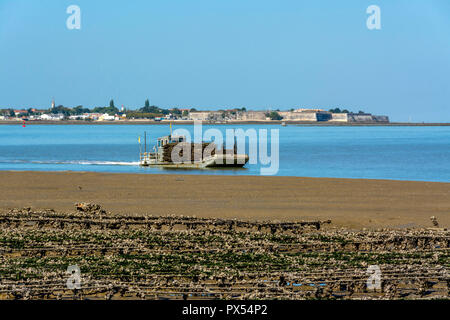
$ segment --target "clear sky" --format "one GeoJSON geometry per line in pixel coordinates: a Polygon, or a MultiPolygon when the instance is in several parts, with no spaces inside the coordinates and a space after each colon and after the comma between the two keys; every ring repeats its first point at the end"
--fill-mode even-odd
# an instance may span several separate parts
{"type": "Polygon", "coordinates": [[[90,107],[107,105],[113,97],[117,106],[124,105],[129,108],[142,107],[147,96],[152,104],[162,107],[195,107],[199,109],[212,109],[239,107],[250,109],[313,107],[332,108],[337,107],[389,115],[392,121],[450,122],[450,0],[312,0],[308,1],[294,0],[120,0],[0,0],[0,108],[15,107],[49,108],[53,96],[57,105],[90,107]],[[66,8],[73,3],[81,7],[81,30],[68,30],[66,8]],[[381,30],[368,30],[366,8],[373,3],[381,8],[381,30]]]}

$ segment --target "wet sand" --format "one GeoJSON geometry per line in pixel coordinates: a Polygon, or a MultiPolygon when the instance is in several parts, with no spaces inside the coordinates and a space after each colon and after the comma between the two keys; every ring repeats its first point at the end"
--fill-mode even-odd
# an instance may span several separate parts
{"type": "Polygon", "coordinates": [[[66,211],[72,211],[75,202],[93,202],[101,204],[108,211],[127,214],[145,214],[162,215],[171,214],[207,217],[237,218],[255,220],[294,220],[331,219],[333,225],[351,228],[377,228],[432,227],[430,216],[436,216],[441,227],[450,227],[450,183],[349,179],[278,177],[244,176],[123,174],[70,172],[0,172],[0,210],[17,207],[51,208],[66,211]]]}

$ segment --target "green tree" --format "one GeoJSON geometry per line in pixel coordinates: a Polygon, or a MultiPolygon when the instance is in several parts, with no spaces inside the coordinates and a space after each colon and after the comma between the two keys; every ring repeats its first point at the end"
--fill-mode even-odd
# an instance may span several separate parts
{"type": "Polygon", "coordinates": [[[267,116],[272,120],[281,120],[284,118],[276,111],[271,111],[271,112],[266,114],[266,116],[267,116]]]}
{"type": "Polygon", "coordinates": [[[50,112],[53,114],[62,114],[66,117],[70,115],[71,113],[71,109],[67,108],[62,105],[60,105],[56,107],[51,109],[50,112]]]}
{"type": "Polygon", "coordinates": [[[97,113],[106,113],[110,115],[114,115],[118,113],[119,111],[116,107],[112,106],[114,107],[109,106],[111,107],[97,107],[92,110],[92,112],[97,113]]]}
{"type": "Polygon", "coordinates": [[[149,108],[150,106],[149,99],[146,99],[145,102],[144,108],[145,106],[145,108],[149,108]]]}
{"type": "Polygon", "coordinates": [[[84,113],[90,113],[90,109],[89,108],[85,108],[81,105],[78,106],[74,108],[73,108],[71,113],[75,115],[80,115],[84,113]]]}
{"type": "Polygon", "coordinates": [[[156,117],[161,117],[164,115],[161,113],[148,113],[137,111],[131,111],[127,113],[127,118],[134,119],[132,118],[139,119],[152,119],[156,117]]]}
{"type": "Polygon", "coordinates": [[[115,100],[111,99],[109,105],[110,108],[115,108],[114,101],[115,100]]]}
{"type": "Polygon", "coordinates": [[[162,113],[162,110],[156,106],[144,106],[143,108],[139,109],[139,112],[146,113],[162,113]]]}
{"type": "Polygon", "coordinates": [[[177,115],[181,115],[182,113],[178,108],[174,108],[171,110],[173,114],[177,115]]]}

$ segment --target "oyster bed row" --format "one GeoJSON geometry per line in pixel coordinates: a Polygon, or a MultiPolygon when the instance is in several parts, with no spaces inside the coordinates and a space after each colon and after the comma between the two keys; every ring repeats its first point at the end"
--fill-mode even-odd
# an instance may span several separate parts
{"type": "Polygon", "coordinates": [[[331,221],[264,222],[172,216],[127,216],[108,213],[98,205],[78,204],[75,213],[62,213],[51,210],[15,209],[0,215],[0,299],[312,299],[428,299],[449,297],[450,273],[450,232],[443,230],[398,230],[354,231],[330,228],[331,221]],[[378,265],[381,271],[381,287],[374,290],[367,287],[368,269],[372,265],[378,265]],[[68,267],[75,265],[81,269],[81,283],[79,289],[67,287],[68,267]]]}

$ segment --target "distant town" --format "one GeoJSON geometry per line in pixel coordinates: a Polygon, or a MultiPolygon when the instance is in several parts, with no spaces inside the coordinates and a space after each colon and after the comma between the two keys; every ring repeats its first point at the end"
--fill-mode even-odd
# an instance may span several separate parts
{"type": "Polygon", "coordinates": [[[278,109],[274,110],[254,111],[243,108],[226,109],[213,111],[198,110],[194,108],[176,108],[166,109],[151,105],[147,98],[143,107],[135,110],[125,108],[124,106],[117,108],[112,99],[107,107],[95,107],[91,109],[80,106],[69,108],[62,105],[56,105],[54,99],[49,109],[27,108],[6,108],[0,109],[0,121],[28,121],[32,122],[59,121],[90,122],[116,122],[125,121],[129,122],[150,121],[158,122],[177,121],[202,121],[212,123],[253,122],[269,122],[274,121],[281,122],[322,122],[389,123],[389,116],[375,115],[361,111],[353,112],[346,109],[335,108],[326,110],[326,108],[299,108],[282,111],[278,109]]]}

